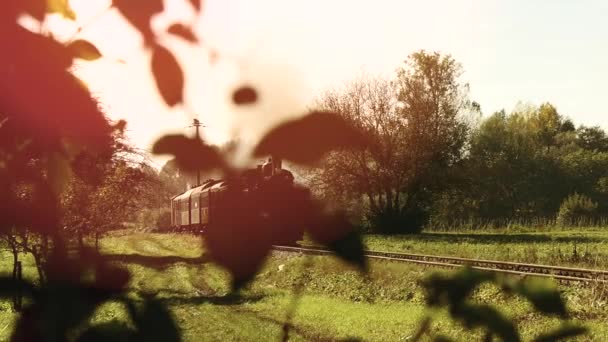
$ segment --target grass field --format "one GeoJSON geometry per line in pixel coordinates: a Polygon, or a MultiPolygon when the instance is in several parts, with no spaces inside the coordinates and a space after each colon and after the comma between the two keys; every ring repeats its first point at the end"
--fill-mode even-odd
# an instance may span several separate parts
{"type": "MultiPolygon", "coordinates": [[[[146,256],[165,256],[198,257],[202,251],[200,239],[185,235],[131,234],[110,236],[101,241],[105,253],[119,255],[126,261],[133,276],[130,285],[134,299],[142,292],[154,294],[168,304],[182,331],[184,341],[259,341],[278,340],[288,307],[292,299],[291,292],[295,284],[303,281],[306,291],[296,311],[291,340],[336,340],[356,337],[368,341],[406,341],[414,332],[421,318],[425,315],[424,298],[419,282],[431,270],[411,265],[372,261],[370,274],[365,278],[348,266],[332,258],[312,257],[312,266],[303,272],[304,257],[281,253],[275,253],[249,288],[239,297],[228,297],[228,274],[210,262],[197,265],[178,263],[163,267],[154,267],[146,262],[146,256]]],[[[564,287],[562,290],[575,321],[584,323],[591,327],[591,334],[580,340],[608,341],[608,326],[604,325],[608,318],[608,294],[606,288],[564,287]]],[[[474,294],[477,301],[498,304],[507,315],[514,318],[524,333],[524,341],[558,324],[556,319],[543,318],[531,313],[530,305],[516,298],[507,298],[496,289],[487,287],[474,294]]],[[[415,239],[368,237],[367,245],[388,246],[392,242],[397,249],[401,243],[437,250],[450,239],[438,234],[435,240],[422,237],[415,239]],[[438,247],[431,247],[434,240],[438,247]]],[[[479,332],[467,333],[446,318],[445,313],[432,313],[437,317],[432,331],[449,335],[458,340],[480,340],[479,332]]],[[[124,319],[126,313],[118,304],[110,303],[99,309],[92,323],[124,319]]],[[[10,311],[9,303],[0,303],[0,341],[7,340],[15,315],[10,311]]],[[[25,277],[36,277],[32,261],[26,258],[24,271],[25,277]]],[[[10,259],[4,254],[0,260],[0,270],[10,270],[10,259]]],[[[475,245],[470,236],[458,244],[467,248],[475,245]]]]}

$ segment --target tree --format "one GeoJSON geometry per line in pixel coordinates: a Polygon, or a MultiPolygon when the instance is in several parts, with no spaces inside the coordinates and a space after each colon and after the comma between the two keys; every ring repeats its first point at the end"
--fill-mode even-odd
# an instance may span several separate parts
{"type": "Polygon", "coordinates": [[[467,87],[458,81],[461,71],[460,65],[450,57],[420,51],[410,56],[405,65],[399,69],[395,81],[363,77],[351,83],[342,90],[328,92],[317,102],[321,108],[337,112],[373,138],[373,147],[370,151],[336,152],[326,158],[314,177],[313,186],[320,189],[325,196],[343,201],[365,201],[368,207],[366,216],[377,229],[389,232],[418,231],[425,222],[427,200],[431,190],[443,176],[446,167],[451,167],[461,160],[468,134],[467,114],[477,109],[467,98],[467,87]]]}
{"type": "Polygon", "coordinates": [[[579,146],[584,149],[601,152],[608,152],[608,138],[603,130],[599,126],[589,127],[584,126],[580,126],[576,131],[576,141],[579,146]]]}

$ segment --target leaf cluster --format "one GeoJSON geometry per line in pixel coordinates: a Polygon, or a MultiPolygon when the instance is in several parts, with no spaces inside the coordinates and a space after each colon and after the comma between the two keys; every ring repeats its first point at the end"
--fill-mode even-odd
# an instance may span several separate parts
{"type": "MultiPolygon", "coordinates": [[[[562,319],[568,318],[568,314],[564,300],[557,289],[543,286],[538,283],[524,280],[515,281],[490,272],[480,271],[467,267],[452,274],[433,274],[423,281],[423,287],[425,288],[427,305],[431,308],[446,308],[452,319],[461,323],[465,328],[470,330],[479,328],[485,331],[486,340],[491,341],[494,336],[503,341],[521,341],[521,336],[515,322],[504,315],[496,308],[490,305],[474,303],[471,298],[475,290],[484,284],[492,284],[500,288],[506,294],[515,294],[527,300],[540,314],[558,317],[562,319]]],[[[565,323],[556,330],[536,337],[533,341],[556,341],[586,333],[585,328],[565,323]]],[[[424,330],[428,331],[430,327],[430,320],[423,325],[424,330]]],[[[442,340],[450,340],[446,337],[442,336],[442,340]]],[[[422,331],[418,336],[422,336],[422,331]]]]}

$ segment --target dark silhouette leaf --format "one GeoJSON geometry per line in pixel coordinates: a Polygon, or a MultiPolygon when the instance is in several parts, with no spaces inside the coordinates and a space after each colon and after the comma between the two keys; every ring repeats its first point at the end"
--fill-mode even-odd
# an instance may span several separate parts
{"type": "Polygon", "coordinates": [[[256,102],[258,97],[257,93],[255,89],[249,86],[242,86],[236,90],[233,94],[233,103],[240,105],[252,104],[256,102]]]}
{"type": "Polygon", "coordinates": [[[152,69],[153,75],[160,93],[163,99],[168,106],[173,106],[179,103],[183,102],[184,77],[183,72],[177,60],[169,50],[159,45],[155,45],[153,50],[152,61],[152,69]]]}
{"type": "Polygon", "coordinates": [[[33,139],[32,143],[44,149],[57,148],[59,139],[101,149],[110,148],[110,128],[97,103],[76,77],[66,70],[72,63],[73,57],[68,48],[50,38],[41,36],[16,25],[5,33],[12,52],[0,54],[0,72],[3,76],[0,80],[0,91],[3,95],[0,105],[0,112],[8,115],[15,130],[20,131],[33,139]]]}
{"type": "Polygon", "coordinates": [[[585,334],[589,331],[587,328],[579,326],[574,326],[566,325],[546,334],[543,334],[534,339],[535,342],[554,342],[566,339],[568,339],[585,334]]]}
{"type": "Polygon", "coordinates": [[[0,277],[0,298],[13,296],[16,293],[21,293],[25,295],[31,295],[36,293],[34,286],[26,281],[13,279],[12,277],[0,277]]]}
{"type": "Polygon", "coordinates": [[[148,45],[152,43],[155,38],[150,26],[150,20],[152,16],[163,11],[164,7],[163,4],[163,0],[113,0],[113,4],[120,12],[143,36],[145,44],[148,45]]]}
{"type": "Polygon", "coordinates": [[[462,320],[465,326],[470,329],[481,327],[483,327],[500,337],[503,341],[514,342],[520,341],[520,337],[515,325],[508,319],[502,315],[499,311],[492,307],[487,305],[478,305],[464,304],[465,303],[450,308],[450,314],[455,318],[462,320]]]}
{"type": "Polygon", "coordinates": [[[175,323],[169,311],[162,303],[155,299],[151,298],[146,298],[143,307],[136,317],[132,317],[137,328],[137,340],[144,341],[165,341],[169,342],[176,341],[181,341],[181,338],[178,326],[175,323]]]}
{"type": "Polygon", "coordinates": [[[248,283],[256,274],[271,249],[274,239],[272,226],[267,224],[261,215],[261,202],[259,198],[252,195],[239,186],[235,179],[217,198],[217,207],[206,236],[205,243],[212,260],[227,269],[233,277],[232,283],[234,291],[248,283]]]}
{"type": "Polygon", "coordinates": [[[431,306],[440,306],[442,305],[457,306],[461,305],[468,297],[476,287],[485,282],[495,280],[495,274],[488,272],[482,272],[466,267],[465,268],[451,275],[433,274],[430,277],[423,281],[423,285],[427,291],[427,303],[431,306]]]}
{"type": "Polygon", "coordinates": [[[369,144],[368,137],[362,132],[351,125],[337,114],[326,112],[312,112],[304,117],[284,123],[273,129],[263,138],[254,151],[254,155],[258,157],[272,155],[302,164],[310,164],[319,160],[327,153],[333,150],[349,148],[366,148],[369,144]]]}
{"type": "Polygon", "coordinates": [[[348,262],[358,266],[361,270],[366,271],[367,269],[367,260],[364,254],[364,247],[360,235],[353,231],[345,236],[328,244],[328,247],[333,251],[341,258],[348,262]]]}
{"type": "Polygon", "coordinates": [[[91,43],[85,40],[78,39],[70,43],[68,47],[74,57],[90,61],[96,60],[102,57],[102,56],[98,49],[91,43]]]}
{"type": "Polygon", "coordinates": [[[205,144],[199,139],[188,138],[182,135],[167,135],[160,138],[153,146],[152,152],[156,154],[170,154],[174,155],[177,164],[182,171],[189,171],[219,169],[224,169],[224,162],[220,154],[217,149],[205,144]]]}
{"type": "Polygon", "coordinates": [[[113,321],[111,322],[103,323],[92,327],[88,329],[83,333],[80,336],[76,341],[79,342],[105,342],[109,341],[126,342],[134,340],[134,331],[128,327],[125,323],[117,321],[113,321]]]}
{"type": "Polygon", "coordinates": [[[125,269],[119,267],[102,264],[96,268],[96,281],[95,286],[98,288],[108,290],[119,290],[124,289],[127,285],[130,278],[130,273],[125,269]]]}
{"type": "Polygon", "coordinates": [[[47,11],[47,0],[13,0],[11,1],[4,1],[7,3],[3,3],[2,11],[6,11],[6,14],[17,15],[22,13],[26,13],[30,15],[37,20],[42,21],[47,11]]]}
{"type": "Polygon", "coordinates": [[[563,300],[558,290],[541,287],[532,284],[520,283],[515,287],[515,291],[530,301],[538,311],[547,314],[557,315],[563,317],[567,317],[567,311],[563,300]]]}
{"type": "Polygon", "coordinates": [[[178,36],[187,41],[193,43],[197,43],[198,39],[195,35],[191,28],[183,24],[182,24],[177,23],[172,25],[168,28],[168,32],[174,35],[178,36]]]}

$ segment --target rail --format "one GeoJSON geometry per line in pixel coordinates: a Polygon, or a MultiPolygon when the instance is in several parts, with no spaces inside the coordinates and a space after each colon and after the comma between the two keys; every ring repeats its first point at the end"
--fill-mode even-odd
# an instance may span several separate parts
{"type": "MultiPolygon", "coordinates": [[[[551,278],[562,281],[608,283],[608,271],[568,267],[522,263],[492,260],[476,259],[431,255],[376,251],[364,251],[364,254],[367,258],[391,261],[412,263],[430,266],[453,268],[468,266],[475,269],[495,272],[507,274],[551,278]]],[[[319,255],[331,255],[333,252],[320,247],[313,246],[301,247],[273,246],[273,250],[286,252],[319,255]]]]}

